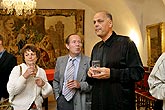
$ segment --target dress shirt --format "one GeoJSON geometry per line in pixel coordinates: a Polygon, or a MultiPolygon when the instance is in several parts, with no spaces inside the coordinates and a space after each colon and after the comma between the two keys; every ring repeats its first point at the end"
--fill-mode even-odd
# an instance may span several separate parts
{"type": "Polygon", "coordinates": [[[67,83],[66,78],[67,71],[68,65],[68,63],[71,59],[75,59],[74,64],[75,68],[74,75],[74,80],[78,79],[77,78],[77,75],[80,61],[81,57],[79,56],[78,56],[74,58],[72,58],[70,55],[69,57],[65,71],[64,76],[64,85],[67,83]]]}
{"type": "Polygon", "coordinates": [[[5,51],[4,49],[1,53],[0,51],[0,59],[5,51]]]}

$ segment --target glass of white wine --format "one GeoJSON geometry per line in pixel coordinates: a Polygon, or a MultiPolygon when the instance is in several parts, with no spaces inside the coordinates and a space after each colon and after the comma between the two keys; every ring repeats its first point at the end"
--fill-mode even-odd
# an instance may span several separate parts
{"type": "Polygon", "coordinates": [[[37,73],[36,68],[36,67],[35,63],[31,63],[30,62],[29,67],[33,73],[33,74],[30,75],[34,78],[36,77],[36,71],[37,73]]]}

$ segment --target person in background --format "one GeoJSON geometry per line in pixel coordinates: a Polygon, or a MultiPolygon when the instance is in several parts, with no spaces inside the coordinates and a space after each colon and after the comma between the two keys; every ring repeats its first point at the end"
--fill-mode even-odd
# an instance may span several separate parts
{"type": "Polygon", "coordinates": [[[91,65],[88,72],[87,82],[91,85],[93,86],[92,93],[92,110],[136,110],[135,103],[135,82],[140,80],[143,78],[144,72],[143,66],[137,49],[135,44],[130,38],[126,36],[118,35],[112,30],[113,24],[112,16],[109,12],[105,11],[100,11],[95,14],[93,19],[94,27],[96,35],[102,39],[102,41],[98,42],[93,48],[91,56],[91,63],[92,65],[92,61],[97,60],[101,61],[100,62],[100,67],[96,67],[91,65]]]}
{"type": "MultiPolygon", "coordinates": [[[[159,105],[159,107],[162,107],[163,110],[165,110],[165,51],[158,59],[155,64],[149,76],[148,80],[149,88],[150,88],[149,91],[153,97],[154,97],[160,100],[157,104],[159,105]],[[163,102],[163,106],[161,106],[162,102],[163,102]],[[162,99],[163,101],[161,101],[162,99]]],[[[156,109],[154,110],[158,110],[158,106],[154,108],[156,109]]],[[[159,108],[159,109],[160,110],[162,109],[159,108]]]]}
{"type": "Polygon", "coordinates": [[[0,92],[0,100],[3,100],[9,97],[9,94],[8,94],[6,86],[7,84],[10,73],[13,68],[13,67],[17,65],[17,60],[15,56],[7,52],[3,45],[4,43],[3,38],[0,34],[0,89],[1,87],[0,92]]]}
{"type": "Polygon", "coordinates": [[[23,59],[23,63],[14,67],[10,74],[8,83],[7,84],[7,88],[9,95],[9,101],[11,102],[14,109],[15,110],[29,110],[33,109],[42,110],[43,97],[44,98],[45,98],[49,96],[49,95],[53,93],[51,85],[48,82],[46,74],[44,70],[37,65],[37,61],[38,61],[40,57],[40,53],[39,49],[32,44],[27,44],[22,48],[21,52],[23,59]]]}
{"type": "Polygon", "coordinates": [[[86,56],[81,53],[82,47],[82,41],[81,37],[77,34],[70,34],[66,39],[66,46],[69,51],[69,52],[67,55],[59,57],[57,59],[55,70],[55,72],[53,84],[53,88],[56,100],[57,100],[57,110],[90,110],[91,100],[91,93],[90,91],[92,87],[86,82],[87,70],[88,72],[89,66],[90,58],[86,56]],[[70,62],[72,62],[74,69],[72,70],[73,72],[71,76],[70,75],[71,79],[68,79],[67,75],[68,76],[71,70],[69,71],[68,71],[70,67],[70,62]],[[69,100],[67,95],[71,93],[74,93],[71,95],[69,95],[69,100]],[[69,91],[67,92],[65,91],[70,90],[70,92],[69,91]]]}

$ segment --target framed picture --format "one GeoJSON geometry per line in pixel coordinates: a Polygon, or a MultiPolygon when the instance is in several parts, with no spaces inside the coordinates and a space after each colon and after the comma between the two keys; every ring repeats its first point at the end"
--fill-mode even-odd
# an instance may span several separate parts
{"type": "Polygon", "coordinates": [[[165,33],[165,23],[163,22],[160,23],[149,25],[146,26],[147,35],[148,47],[148,61],[147,63],[149,67],[153,67],[155,64],[157,60],[162,53],[163,52],[165,52],[165,35],[164,37],[165,33]]]}
{"type": "Polygon", "coordinates": [[[30,15],[26,16],[22,16],[6,15],[1,9],[0,20],[0,35],[4,36],[5,47],[7,51],[13,54],[17,57],[18,64],[22,63],[22,58],[20,54],[20,51],[25,44],[30,43],[34,44],[40,49],[41,53],[41,57],[38,64],[43,68],[54,68],[55,66],[56,58],[67,53],[67,49],[65,47],[65,39],[69,34],[76,33],[80,34],[83,38],[84,32],[84,15],[85,11],[80,9],[40,9],[35,11],[35,14],[30,15]]]}

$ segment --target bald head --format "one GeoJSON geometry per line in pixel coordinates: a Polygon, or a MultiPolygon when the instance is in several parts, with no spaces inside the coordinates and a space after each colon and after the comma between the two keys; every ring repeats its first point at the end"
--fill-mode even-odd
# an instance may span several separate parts
{"type": "Polygon", "coordinates": [[[106,15],[110,20],[113,20],[112,15],[112,14],[107,11],[99,11],[95,14],[100,13],[102,13],[106,15]]]}
{"type": "Polygon", "coordinates": [[[96,35],[99,37],[104,41],[108,39],[109,37],[110,35],[111,37],[113,24],[112,19],[112,15],[106,11],[100,11],[95,14],[93,19],[95,31],[96,35]]]}

